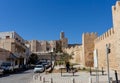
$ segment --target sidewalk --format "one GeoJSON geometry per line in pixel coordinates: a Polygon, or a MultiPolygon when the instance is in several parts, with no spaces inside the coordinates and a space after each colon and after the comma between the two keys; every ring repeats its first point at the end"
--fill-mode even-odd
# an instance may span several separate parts
{"type": "MultiPolygon", "coordinates": [[[[91,77],[89,72],[79,72],[75,73],[74,77],[72,73],[63,73],[61,77],[61,73],[57,73],[47,74],[43,73],[45,74],[36,74],[36,79],[34,79],[35,77],[34,75],[33,79],[31,83],[51,83],[51,79],[52,81],[52,83],[91,83],[92,80],[92,83],[96,83],[96,77],[95,72],[91,77]]],[[[107,83],[107,74],[105,75],[101,75],[103,74],[99,73],[99,83],[107,83]]],[[[111,72],[110,75],[113,79],[114,81],[115,79],[115,77],[114,72],[111,72]]],[[[120,75],[119,76],[120,78],[120,75]]]]}

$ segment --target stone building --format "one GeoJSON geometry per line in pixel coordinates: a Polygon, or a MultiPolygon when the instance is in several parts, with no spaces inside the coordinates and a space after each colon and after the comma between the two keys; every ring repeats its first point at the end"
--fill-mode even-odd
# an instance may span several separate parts
{"type": "Polygon", "coordinates": [[[9,61],[13,62],[13,64],[20,67],[21,65],[25,65],[28,57],[27,53],[28,54],[26,50],[27,50],[27,48],[25,44],[25,40],[16,33],[17,32],[12,31],[10,32],[0,32],[0,60],[3,61],[9,61]]]}
{"type": "Polygon", "coordinates": [[[62,49],[67,47],[68,45],[68,40],[69,39],[65,38],[65,36],[64,32],[61,32],[60,35],[60,40],[44,41],[36,40],[34,40],[28,41],[31,47],[30,49],[32,53],[41,54],[39,53],[43,54],[41,53],[45,54],[43,53],[49,53],[55,51],[61,51],[62,49]]]}

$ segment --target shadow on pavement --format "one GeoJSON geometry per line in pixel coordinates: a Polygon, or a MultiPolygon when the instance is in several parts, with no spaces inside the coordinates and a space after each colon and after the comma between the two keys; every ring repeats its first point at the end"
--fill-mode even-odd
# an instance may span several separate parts
{"type": "MultiPolygon", "coordinates": [[[[104,75],[100,74],[98,75],[101,76],[106,76],[108,74],[102,74],[104,75]]],[[[91,74],[91,76],[96,76],[96,74],[91,74]]]]}
{"type": "Polygon", "coordinates": [[[62,75],[62,77],[78,77],[80,75],[73,75],[75,76],[71,75],[62,75]]]}
{"type": "Polygon", "coordinates": [[[9,74],[2,74],[1,73],[0,78],[9,76],[9,74]]]}
{"type": "Polygon", "coordinates": [[[24,74],[31,73],[27,70],[17,70],[13,72],[5,72],[4,74],[0,74],[0,78],[5,77],[16,74],[24,74]]]}

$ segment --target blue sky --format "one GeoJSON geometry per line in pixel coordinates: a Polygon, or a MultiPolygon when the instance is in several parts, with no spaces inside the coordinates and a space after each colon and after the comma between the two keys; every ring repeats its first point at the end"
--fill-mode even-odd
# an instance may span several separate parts
{"type": "Polygon", "coordinates": [[[59,39],[59,33],[62,31],[64,31],[66,36],[69,40],[69,43],[81,43],[82,35],[82,33],[87,32],[98,32],[99,36],[100,35],[105,32],[110,28],[112,27],[112,13],[111,8],[116,2],[116,0],[0,0],[0,32],[7,31],[15,31],[23,37],[24,39],[29,40],[35,39],[36,40],[55,40],[59,39]]]}

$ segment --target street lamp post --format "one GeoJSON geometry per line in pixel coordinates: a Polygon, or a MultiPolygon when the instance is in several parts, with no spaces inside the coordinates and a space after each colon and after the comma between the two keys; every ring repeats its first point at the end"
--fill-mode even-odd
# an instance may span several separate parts
{"type": "Polygon", "coordinates": [[[53,70],[52,66],[53,66],[52,62],[52,58],[53,52],[50,52],[51,58],[51,72],[50,70],[51,74],[51,83],[53,83],[52,72],[52,68],[53,70]]]}
{"type": "Polygon", "coordinates": [[[51,51],[51,72],[52,70],[52,55],[53,53],[51,51]]]}

